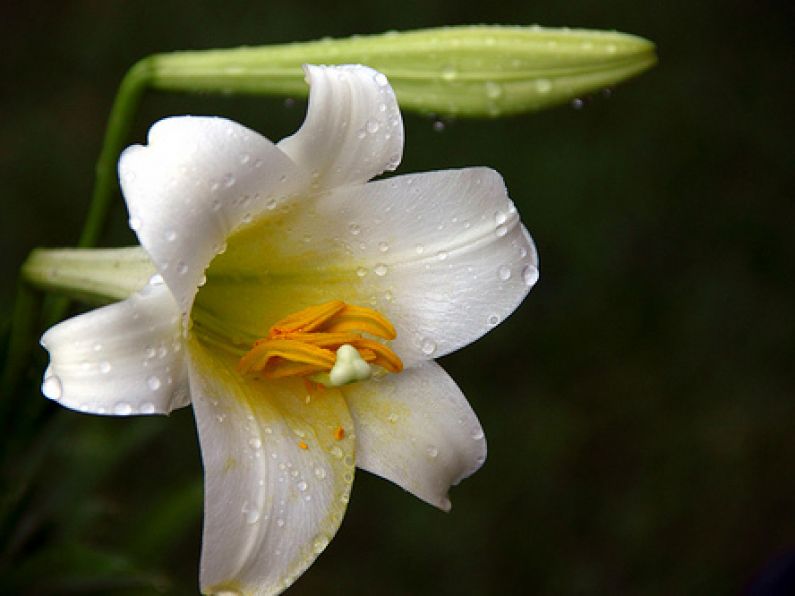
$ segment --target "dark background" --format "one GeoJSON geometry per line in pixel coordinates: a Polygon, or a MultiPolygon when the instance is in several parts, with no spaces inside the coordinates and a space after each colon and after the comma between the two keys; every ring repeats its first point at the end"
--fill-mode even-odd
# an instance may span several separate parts
{"type": "MultiPolygon", "coordinates": [[[[795,473],[793,338],[795,330],[795,208],[792,171],[793,11],[786,2],[553,1],[480,3],[355,1],[325,5],[312,2],[6,2],[0,24],[0,323],[10,320],[17,267],[33,247],[75,244],[85,215],[107,115],[120,77],[133,62],[151,52],[292,41],[449,24],[496,23],[615,29],[643,36],[659,44],[659,66],[577,111],[569,107],[495,121],[453,121],[438,133],[428,118],[406,114],[406,152],[399,173],[486,164],[501,172],[541,254],[541,281],[515,315],[485,338],[442,362],[471,400],[489,437],[490,456],[483,470],[452,491],[453,511],[446,516],[382,480],[359,473],[346,519],[331,546],[291,590],[290,594],[735,594],[776,575],[775,567],[795,551],[795,473]]],[[[201,467],[190,410],[164,418],[108,419],[61,411],[38,394],[45,358],[40,350],[30,367],[29,382],[11,399],[14,431],[3,439],[3,505],[0,538],[0,592],[23,594],[187,594],[196,593],[201,516],[201,467]]],[[[153,94],[146,97],[132,141],[142,141],[149,124],[167,114],[196,113],[226,115],[279,140],[302,122],[305,103],[268,99],[153,94]]],[[[134,243],[120,198],[102,244],[112,246],[134,243]]]]}

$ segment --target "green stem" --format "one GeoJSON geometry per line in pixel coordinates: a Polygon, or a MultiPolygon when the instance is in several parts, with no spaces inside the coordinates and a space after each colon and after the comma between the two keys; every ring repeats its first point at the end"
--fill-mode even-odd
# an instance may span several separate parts
{"type": "MultiPolygon", "coordinates": [[[[88,214],[78,241],[78,247],[91,247],[96,245],[103,231],[116,186],[116,165],[120,153],[126,144],[134,121],[134,117],[146,89],[149,85],[152,71],[150,58],[144,58],[134,65],[127,73],[121,83],[111,110],[101,151],[95,167],[95,182],[88,214]]],[[[65,297],[56,297],[45,304],[43,319],[45,325],[50,326],[63,318],[69,306],[69,299],[65,297]]]]}
{"type": "Polygon", "coordinates": [[[5,411],[13,403],[12,397],[18,387],[27,365],[29,357],[35,344],[35,328],[41,302],[41,296],[20,278],[12,316],[8,344],[8,350],[2,376],[0,380],[0,420],[6,420],[5,411]]]}

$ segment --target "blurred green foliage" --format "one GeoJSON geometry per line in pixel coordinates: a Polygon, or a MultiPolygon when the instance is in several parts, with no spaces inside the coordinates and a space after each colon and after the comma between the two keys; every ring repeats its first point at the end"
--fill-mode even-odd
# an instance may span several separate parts
{"type": "MultiPolygon", "coordinates": [[[[329,549],[291,590],[291,594],[605,594],[738,593],[774,557],[795,547],[795,441],[792,437],[795,249],[791,127],[793,8],[777,2],[641,3],[626,0],[481,4],[358,2],[324,6],[309,2],[81,2],[6,6],[0,28],[2,80],[0,142],[2,276],[0,331],[7,334],[19,264],[34,246],[74,245],[85,214],[107,113],[121,75],[138,59],[152,52],[280,42],[449,24],[490,22],[618,29],[651,38],[660,50],[660,66],[614,93],[587,98],[584,106],[495,121],[450,121],[442,128],[428,119],[406,116],[406,153],[398,173],[487,164],[501,171],[541,253],[541,281],[518,312],[486,338],[442,362],[470,398],[486,430],[491,453],[484,468],[452,492],[454,510],[447,516],[378,479],[359,473],[346,520],[329,549]]],[[[110,419],[65,412],[38,394],[45,357],[39,349],[26,367],[25,383],[0,403],[2,482],[0,489],[0,592],[11,594],[192,594],[196,589],[201,520],[201,464],[189,409],[165,418],[110,419]]],[[[227,115],[277,140],[295,130],[303,119],[303,104],[257,98],[157,95],[146,98],[131,141],[140,141],[151,122],[167,114],[194,113],[227,115]]],[[[116,202],[103,245],[132,244],[121,200],[116,202]]]]}

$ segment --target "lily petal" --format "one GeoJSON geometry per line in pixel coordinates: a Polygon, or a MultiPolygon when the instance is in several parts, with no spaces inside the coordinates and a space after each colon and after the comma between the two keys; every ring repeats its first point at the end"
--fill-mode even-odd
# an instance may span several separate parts
{"type": "Polygon", "coordinates": [[[180,334],[179,310],[166,286],[161,283],[147,288],[123,301],[71,318],[49,329],[40,341],[50,354],[50,362],[42,387],[44,394],[64,406],[80,411],[106,415],[165,414],[189,403],[185,357],[180,334]]]}
{"type": "Polygon", "coordinates": [[[538,260],[533,242],[522,225],[499,174],[485,167],[399,176],[362,185],[340,188],[324,196],[311,197],[284,213],[278,224],[265,220],[230,239],[228,252],[217,258],[208,274],[213,282],[202,289],[197,305],[220,319],[241,338],[250,332],[249,343],[266,332],[276,319],[302,307],[337,299],[354,305],[375,307],[394,324],[398,337],[389,345],[409,368],[413,363],[442,356],[474,341],[507,317],[525,297],[538,277],[538,260]],[[276,245],[273,240],[285,227],[291,230],[290,236],[276,245]]]}
{"type": "Polygon", "coordinates": [[[202,592],[210,593],[276,594],[294,581],[320,553],[337,530],[346,509],[354,471],[354,444],[352,436],[338,440],[335,436],[338,428],[353,429],[353,424],[344,400],[338,391],[328,390],[306,402],[307,390],[299,380],[269,381],[244,380],[234,369],[234,359],[221,353],[212,353],[194,340],[190,345],[190,383],[205,468],[205,520],[201,568],[202,592]]]}
{"type": "Polygon", "coordinates": [[[374,182],[359,188],[341,189],[318,201],[319,218],[334,212],[342,222],[358,222],[353,261],[367,272],[358,291],[371,303],[374,296],[378,307],[393,323],[400,333],[391,346],[408,367],[415,360],[440,357],[474,341],[510,315],[525,297],[538,278],[538,262],[535,247],[507,193],[502,177],[489,168],[469,168],[401,176],[374,182]]]}
{"type": "Polygon", "coordinates": [[[225,240],[233,230],[284,201],[298,190],[308,188],[308,179],[277,147],[264,137],[232,121],[220,118],[185,116],[161,120],[150,128],[147,146],[136,145],[124,150],[119,163],[120,181],[130,214],[130,224],[174,295],[183,313],[188,313],[197,288],[203,283],[204,271],[213,257],[224,249],[225,240]]]}
{"type": "Polygon", "coordinates": [[[430,360],[398,375],[387,375],[378,379],[345,387],[344,393],[356,426],[358,467],[392,481],[421,499],[445,511],[452,507],[447,495],[449,487],[476,472],[486,459],[486,442],[479,421],[459,388],[441,367],[430,360]]]}
{"type": "Polygon", "coordinates": [[[357,65],[329,67],[308,65],[304,67],[310,88],[308,111],[304,124],[295,134],[280,141],[277,146],[310,173],[317,188],[327,189],[354,183],[363,183],[386,170],[396,170],[402,156],[404,135],[401,116],[395,95],[385,76],[368,67],[357,65]]]}

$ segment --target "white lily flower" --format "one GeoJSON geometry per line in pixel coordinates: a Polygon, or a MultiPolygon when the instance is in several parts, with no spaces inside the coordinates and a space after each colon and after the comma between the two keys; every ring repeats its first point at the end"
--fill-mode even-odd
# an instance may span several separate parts
{"type": "Polygon", "coordinates": [[[146,145],[127,148],[118,167],[132,227],[159,273],[146,287],[128,299],[73,318],[51,328],[41,339],[52,359],[43,383],[44,394],[69,408],[99,414],[163,414],[192,403],[205,465],[205,513],[200,584],[204,593],[275,594],[289,586],[323,550],[337,530],[346,509],[355,465],[392,481],[432,505],[449,510],[448,488],[479,469],[487,454],[481,425],[458,387],[432,359],[470,343],[507,318],[537,280],[537,255],[497,172],[483,168],[431,172],[367,181],[399,164],[403,147],[403,127],[395,96],[384,75],[364,66],[306,67],[310,96],[307,118],[298,133],[276,144],[229,119],[175,116],[153,125],[146,145]]]}

